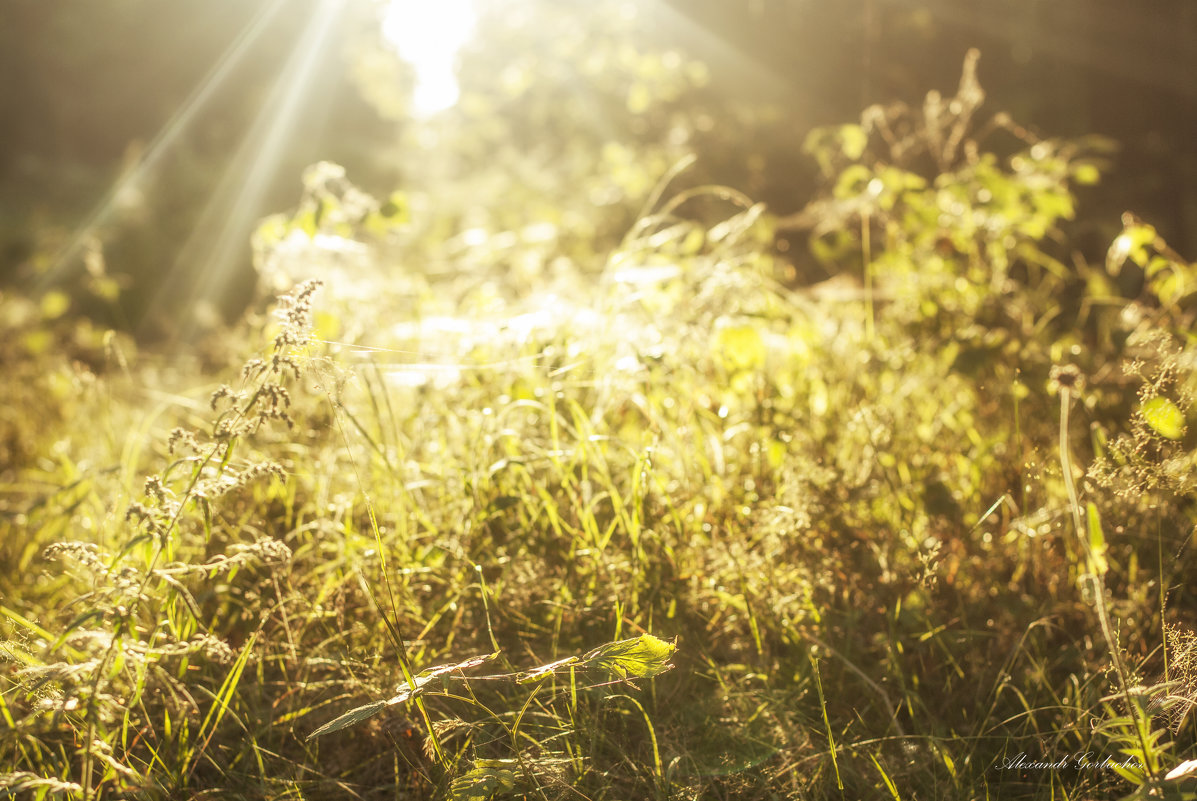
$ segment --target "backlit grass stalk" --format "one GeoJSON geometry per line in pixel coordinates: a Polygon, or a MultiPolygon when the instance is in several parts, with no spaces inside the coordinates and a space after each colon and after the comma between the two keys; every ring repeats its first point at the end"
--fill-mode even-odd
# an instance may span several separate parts
{"type": "MultiPolygon", "coordinates": [[[[378,441],[373,438],[352,414],[329,392],[327,396],[333,411],[334,418],[364,503],[374,541],[389,612],[383,605],[369,582],[361,581],[362,586],[378,613],[395,648],[401,673],[408,686],[415,686],[415,676],[406,638],[399,628],[400,614],[390,567],[386,556],[387,548],[378,519],[375,505],[368,491],[357,461],[353,456],[353,449],[344,421],[349,420],[384,462],[392,476],[397,474],[387,451],[383,431],[385,427],[381,426],[378,441]]],[[[433,756],[438,764],[445,766],[448,762],[431,716],[422,698],[418,696],[412,700],[427,730],[433,756]]],[[[377,406],[372,393],[368,393],[373,403],[377,406]]],[[[390,412],[390,402],[388,398],[385,403],[390,412]]]]}
{"type": "Polygon", "coordinates": [[[812,667],[826,734],[828,740],[829,752],[836,778],[837,788],[843,793],[844,786],[836,754],[837,747],[827,711],[827,705],[822,684],[817,657],[813,653],[808,653],[808,658],[812,667]]]}
{"type": "MultiPolygon", "coordinates": [[[[99,794],[95,782],[95,744],[103,742],[97,735],[98,705],[101,697],[100,686],[123,648],[124,635],[135,633],[134,618],[151,582],[158,579],[180,593],[194,617],[198,611],[183,587],[171,576],[156,568],[160,562],[173,557],[173,536],[190,504],[205,502],[201,488],[213,482],[203,472],[218,460],[217,475],[226,472],[239,436],[257,431],[265,421],[281,420],[291,425],[288,409],[291,400],[281,382],[287,373],[297,377],[300,369],[290,352],[308,343],[307,324],[312,296],[321,283],[314,281],[303,284],[285,299],[281,309],[282,329],[273,342],[273,352],[269,360],[253,359],[242,370],[243,379],[257,383],[251,394],[239,393],[222,386],[212,398],[213,410],[225,399],[232,400],[232,409],[218,417],[215,424],[215,440],[195,466],[179,500],[168,505],[163,475],[149,477],[145,486],[146,495],[157,504],[151,507],[138,503],[131,506],[125,517],[147,527],[154,545],[140,584],[121,614],[119,622],[93,674],[87,706],[84,742],[80,750],[82,795],[87,800],[99,794]]],[[[233,670],[229,674],[200,732],[207,735],[192,759],[197,760],[227,708],[253,643],[252,637],[233,670]]],[[[137,688],[139,696],[144,688],[139,679],[137,688]]],[[[128,726],[128,714],[122,724],[128,726]]]]}
{"type": "MultiPolygon", "coordinates": [[[[1130,694],[1130,675],[1111,622],[1105,598],[1106,588],[1102,571],[1098,567],[1098,555],[1094,553],[1089,534],[1084,527],[1084,517],[1072,474],[1069,438],[1070,411],[1074,390],[1079,390],[1081,376],[1075,367],[1063,367],[1053,370],[1054,381],[1059,388],[1061,407],[1059,433],[1059,452],[1064,482],[1078,538],[1086,555],[1088,570],[1087,576],[1091,583],[1094,597],[1094,607],[1103,636],[1107,644],[1119,681],[1119,689],[1127,705],[1141,751],[1146,757],[1151,746],[1144,736],[1146,721],[1140,720],[1141,710],[1130,694]]],[[[1153,767],[1147,761],[1142,767],[1155,779],[1153,767]]]]}

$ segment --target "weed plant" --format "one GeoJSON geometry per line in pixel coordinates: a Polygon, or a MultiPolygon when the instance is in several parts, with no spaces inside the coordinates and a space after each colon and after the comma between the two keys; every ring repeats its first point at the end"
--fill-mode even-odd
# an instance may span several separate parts
{"type": "Polygon", "coordinates": [[[1194,516],[1194,267],[1129,214],[1103,265],[1072,258],[1063,232],[1074,213],[1073,186],[1100,176],[1102,143],[1041,141],[1002,115],[984,123],[973,55],[954,98],[930,94],[922,108],[869,108],[858,123],[812,133],[806,145],[827,176],[826,190],[799,216],[780,220],[732,189],[679,187],[685,165],[667,175],[636,224],[600,267],[536,256],[543,280],[513,287],[496,266],[529,246],[512,233],[487,267],[485,244],[405,242],[410,259],[443,265],[440,272],[385,278],[377,243],[401,217],[396,197],[381,203],[351,187],[332,164],[313,169],[299,211],[270,220],[255,241],[263,266],[294,286],[270,320],[251,316],[236,335],[259,346],[238,372],[170,370],[113,337],[88,365],[67,355],[48,306],[5,297],[5,368],[22,377],[5,409],[0,595],[0,792],[30,798],[1000,798],[1193,797],[1196,652],[1189,590],[1194,516]],[[770,246],[777,227],[806,227],[827,270],[855,277],[855,289],[835,297],[787,284],[770,246]],[[695,204],[726,210],[713,224],[687,212],[695,204]]]}

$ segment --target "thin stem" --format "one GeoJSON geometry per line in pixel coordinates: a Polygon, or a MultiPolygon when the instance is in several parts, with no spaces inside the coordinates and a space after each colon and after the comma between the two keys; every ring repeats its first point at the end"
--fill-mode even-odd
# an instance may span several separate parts
{"type": "MultiPolygon", "coordinates": [[[[1097,568],[1089,537],[1083,526],[1080,502],[1073,478],[1069,444],[1069,417],[1072,395],[1070,387],[1060,387],[1061,403],[1059,453],[1065,486],[1071,508],[1076,532],[1086,555],[1089,570],[1087,576],[1091,582],[1094,595],[1094,608],[1105,640],[1118,676],[1121,692],[1126,702],[1145,761],[1150,747],[1144,736],[1140,718],[1141,711],[1130,695],[1129,672],[1122,656],[1116,634],[1113,629],[1105,599],[1106,589],[1103,576],[1097,568]]],[[[1150,764],[1143,764],[1144,769],[1154,777],[1154,770],[1150,764]]]]}
{"type": "Polygon", "coordinates": [[[871,226],[870,215],[867,209],[862,214],[862,240],[863,274],[866,308],[866,335],[869,342],[873,341],[875,333],[874,327],[875,323],[871,237],[871,226]]]}

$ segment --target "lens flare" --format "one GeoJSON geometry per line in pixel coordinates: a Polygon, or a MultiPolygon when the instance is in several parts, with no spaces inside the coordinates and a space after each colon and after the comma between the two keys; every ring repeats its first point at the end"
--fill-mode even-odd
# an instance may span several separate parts
{"type": "Polygon", "coordinates": [[[400,57],[411,64],[416,72],[416,85],[413,101],[413,113],[417,116],[429,116],[456,104],[459,92],[455,71],[457,53],[472,34],[477,13],[471,0],[439,0],[435,3],[395,0],[388,8],[383,23],[383,34],[395,48],[400,57]]]}

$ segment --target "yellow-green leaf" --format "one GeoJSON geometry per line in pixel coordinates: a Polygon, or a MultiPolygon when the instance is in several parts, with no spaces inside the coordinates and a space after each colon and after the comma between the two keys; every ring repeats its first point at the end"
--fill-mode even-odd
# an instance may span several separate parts
{"type": "Polygon", "coordinates": [[[767,353],[764,341],[757,329],[751,325],[729,325],[718,329],[715,338],[715,348],[722,360],[726,369],[731,372],[757,370],[764,366],[767,353]]]}
{"type": "Polygon", "coordinates": [[[1092,185],[1098,183],[1100,179],[1100,173],[1098,169],[1095,165],[1087,163],[1083,163],[1075,166],[1073,172],[1073,178],[1076,183],[1083,185],[1092,185]]]}
{"type": "Polygon", "coordinates": [[[582,659],[584,667],[598,670],[606,674],[605,679],[612,680],[651,678],[671,669],[670,658],[676,650],[676,645],[647,634],[639,637],[607,643],[587,653],[582,659]]]}
{"type": "Polygon", "coordinates": [[[254,235],[256,241],[267,246],[274,246],[283,241],[291,229],[291,223],[284,214],[274,214],[261,220],[254,235]]]}
{"type": "Polygon", "coordinates": [[[511,770],[498,768],[488,764],[481,764],[453,780],[449,789],[449,798],[453,801],[485,801],[511,793],[516,786],[517,774],[511,770]]]}
{"type": "Polygon", "coordinates": [[[850,159],[855,160],[861,158],[868,144],[868,137],[861,125],[850,124],[840,127],[840,134],[842,145],[842,152],[850,159]]]}
{"type": "Polygon", "coordinates": [[[873,172],[863,165],[853,163],[843,170],[833,191],[834,196],[838,199],[845,200],[854,198],[864,193],[869,184],[874,178],[873,172]]]}
{"type": "Polygon", "coordinates": [[[1173,440],[1180,440],[1185,434],[1185,420],[1184,415],[1174,402],[1167,398],[1160,396],[1156,396],[1145,401],[1140,409],[1140,413],[1149,427],[1162,437],[1173,440]]]}
{"type": "Polygon", "coordinates": [[[308,735],[306,739],[309,740],[353,726],[379,713],[388,705],[386,701],[377,701],[356,708],[323,725],[308,735]]]}
{"type": "Polygon", "coordinates": [[[68,310],[71,302],[69,297],[66,293],[55,290],[46,293],[41,299],[40,308],[43,318],[49,320],[58,318],[68,310]]]}

